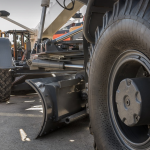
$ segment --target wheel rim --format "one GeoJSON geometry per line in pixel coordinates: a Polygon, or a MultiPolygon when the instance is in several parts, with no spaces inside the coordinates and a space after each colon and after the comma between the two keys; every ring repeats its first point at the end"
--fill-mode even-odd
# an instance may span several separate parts
{"type": "Polygon", "coordinates": [[[143,77],[148,77],[149,74],[150,76],[150,62],[148,58],[146,56],[139,52],[134,50],[130,50],[121,54],[117,59],[114,64],[110,74],[109,80],[108,91],[109,97],[108,101],[109,111],[110,116],[112,125],[116,133],[119,138],[123,143],[125,145],[129,148],[131,149],[132,148],[144,149],[149,147],[150,145],[150,137],[147,135],[149,130],[147,125],[138,126],[134,127],[129,127],[124,124],[120,119],[117,111],[117,107],[115,102],[116,96],[116,91],[121,80],[122,81],[123,79],[130,78],[140,77],[143,75],[143,77]],[[141,74],[143,71],[146,72],[148,73],[146,74],[141,74]]]}

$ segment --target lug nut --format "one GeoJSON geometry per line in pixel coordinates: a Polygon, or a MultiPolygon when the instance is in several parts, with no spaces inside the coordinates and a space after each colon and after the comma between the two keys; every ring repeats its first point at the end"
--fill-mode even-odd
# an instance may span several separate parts
{"type": "Polygon", "coordinates": [[[131,84],[131,80],[128,79],[127,81],[127,85],[130,86],[131,84]]]}
{"type": "Polygon", "coordinates": [[[148,77],[148,72],[145,71],[143,74],[143,76],[148,77]]]}
{"type": "Polygon", "coordinates": [[[126,102],[127,106],[130,106],[130,101],[129,98],[126,102]]]}
{"type": "Polygon", "coordinates": [[[139,120],[139,118],[136,114],[135,119],[137,123],[139,120]]]}
{"type": "Polygon", "coordinates": [[[129,105],[130,107],[130,101],[129,96],[126,96],[124,102],[126,109],[129,105]]]}

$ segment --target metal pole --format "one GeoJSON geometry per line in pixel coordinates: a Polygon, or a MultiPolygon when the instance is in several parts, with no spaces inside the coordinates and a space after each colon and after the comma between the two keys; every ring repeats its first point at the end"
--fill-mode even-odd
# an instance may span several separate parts
{"type": "Polygon", "coordinates": [[[17,45],[17,41],[16,36],[17,36],[16,34],[16,30],[14,30],[13,36],[14,48],[14,52],[15,60],[18,60],[17,45]]]}
{"type": "Polygon", "coordinates": [[[41,43],[42,36],[44,27],[45,20],[46,12],[47,7],[45,5],[42,10],[41,18],[39,31],[38,34],[38,43],[41,43]]]}
{"type": "MultiPolygon", "coordinates": [[[[36,75],[34,76],[42,75],[46,75],[57,74],[55,75],[60,74],[75,74],[78,72],[76,71],[52,71],[50,72],[41,72],[37,73],[39,72],[33,73],[15,73],[14,75],[15,77],[25,75],[36,75]]],[[[18,67],[17,65],[16,69],[18,67]]]]}
{"type": "Polygon", "coordinates": [[[61,121],[67,123],[65,124],[70,124],[70,123],[82,118],[87,116],[88,115],[86,111],[87,110],[82,110],[84,111],[81,111],[66,118],[61,121]]]}
{"type": "Polygon", "coordinates": [[[73,68],[80,69],[84,69],[84,65],[79,65],[69,64],[65,64],[64,67],[67,68],[73,68]]]}
{"type": "Polygon", "coordinates": [[[17,22],[7,17],[0,17],[18,26],[20,26],[20,27],[25,29],[34,34],[36,34],[35,31],[17,22]]]}
{"type": "Polygon", "coordinates": [[[21,36],[21,46],[25,47],[24,46],[24,33],[22,33],[21,36]]]}
{"type": "MultiPolygon", "coordinates": [[[[21,36],[21,45],[23,50],[24,50],[24,33],[22,33],[21,36]]],[[[23,57],[23,51],[21,53],[21,57],[23,57]]]]}
{"type": "Polygon", "coordinates": [[[46,11],[47,7],[49,7],[50,1],[51,0],[42,0],[41,3],[42,8],[43,6],[41,17],[40,25],[38,33],[38,43],[41,43],[42,37],[44,26],[45,21],[46,11]]]}

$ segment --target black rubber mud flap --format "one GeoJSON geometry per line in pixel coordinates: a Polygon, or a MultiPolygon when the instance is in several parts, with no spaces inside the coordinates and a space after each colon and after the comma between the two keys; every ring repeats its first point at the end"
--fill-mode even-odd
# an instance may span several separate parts
{"type": "MultiPolygon", "coordinates": [[[[83,109],[84,103],[84,102],[81,103],[80,93],[75,91],[71,93],[68,92],[73,87],[79,83],[81,79],[75,79],[75,75],[70,75],[66,76],[52,77],[46,78],[32,79],[26,80],[26,84],[27,82],[38,94],[42,102],[43,108],[43,122],[40,130],[37,136],[37,138],[47,134],[59,128],[63,125],[66,124],[60,120],[63,119],[63,118],[78,112],[83,109]],[[74,107],[69,106],[69,102],[71,102],[71,105],[74,107]],[[62,101],[61,101],[57,99],[62,99],[62,101]]],[[[81,87],[82,83],[80,86],[81,87]]]]}

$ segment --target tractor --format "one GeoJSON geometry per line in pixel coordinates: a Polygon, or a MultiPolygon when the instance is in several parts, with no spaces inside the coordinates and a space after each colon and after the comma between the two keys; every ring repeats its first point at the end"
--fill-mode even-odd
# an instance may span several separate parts
{"type": "Polygon", "coordinates": [[[36,30],[31,29],[9,18],[10,14],[6,11],[0,11],[0,17],[16,24],[22,27],[30,32],[30,37],[32,49],[30,49],[30,56],[21,63],[12,58],[11,49],[9,40],[5,38],[0,38],[0,101],[4,102],[9,100],[11,93],[19,90],[26,93],[33,90],[37,92],[42,102],[43,110],[43,122],[38,137],[45,135],[59,128],[65,124],[68,124],[89,114],[90,120],[89,129],[94,138],[94,150],[146,150],[150,149],[150,104],[149,100],[150,76],[150,13],[150,0],[66,0],[62,1],[56,0],[54,5],[50,8],[51,13],[45,13],[50,4],[50,0],[42,0],[41,4],[42,8],[41,20],[36,30]],[[83,26],[54,39],[53,36],[58,30],[68,24],[68,20],[82,7],[86,5],[83,26]],[[65,40],[71,37],[71,40],[65,40]],[[20,77],[18,82],[17,77],[20,77]]]}

